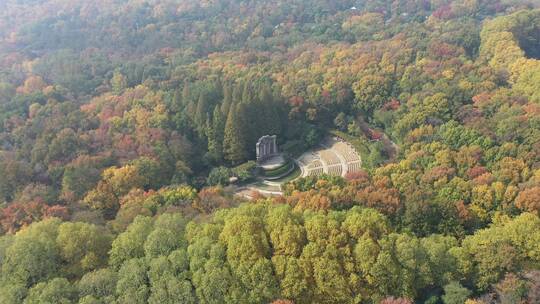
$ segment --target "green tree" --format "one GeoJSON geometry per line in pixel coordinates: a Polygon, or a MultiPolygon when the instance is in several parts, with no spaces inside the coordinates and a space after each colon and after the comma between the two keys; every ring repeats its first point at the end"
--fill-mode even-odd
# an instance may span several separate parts
{"type": "Polygon", "coordinates": [[[231,171],[230,169],[226,167],[221,166],[219,167],[213,168],[210,172],[208,177],[207,180],[207,184],[212,186],[216,185],[220,185],[224,186],[228,184],[229,183],[229,179],[231,176],[231,171]]]}
{"type": "Polygon", "coordinates": [[[207,94],[203,92],[201,92],[198,99],[195,116],[195,123],[196,123],[199,130],[203,130],[206,126],[207,115],[209,111],[209,102],[207,94]]]}
{"type": "Polygon", "coordinates": [[[97,300],[101,300],[105,301],[114,298],[117,280],[117,273],[108,268],[101,269],[86,273],[80,280],[77,284],[79,295],[81,299],[85,297],[92,297],[97,300]]]}
{"type": "Polygon", "coordinates": [[[272,265],[270,259],[270,246],[269,241],[264,231],[262,220],[260,216],[247,216],[242,214],[242,212],[258,214],[261,210],[259,206],[255,207],[246,206],[239,212],[231,214],[226,220],[219,239],[227,245],[227,260],[236,279],[240,289],[240,294],[234,294],[235,301],[258,302],[267,302],[277,296],[277,282],[272,271],[272,265]]]}
{"type": "Polygon", "coordinates": [[[238,164],[247,159],[248,153],[247,148],[246,127],[243,116],[244,112],[244,106],[240,103],[235,106],[231,106],[225,125],[223,147],[225,158],[234,164],[238,164]]]}
{"type": "Polygon", "coordinates": [[[141,258],[145,256],[144,248],[144,244],[148,236],[153,231],[153,221],[150,217],[138,216],[131,225],[129,225],[126,231],[122,233],[113,241],[110,253],[109,264],[117,269],[126,261],[135,258],[141,258]]]}
{"type": "Polygon", "coordinates": [[[222,229],[222,224],[203,223],[201,226],[190,224],[187,232],[189,244],[188,250],[189,264],[189,268],[192,273],[192,280],[198,300],[202,303],[206,304],[233,303],[231,294],[238,289],[229,266],[226,260],[226,249],[224,245],[218,242],[219,234],[222,229]]]}
{"type": "Polygon", "coordinates": [[[110,248],[112,240],[112,236],[103,228],[91,224],[83,223],[71,223],[67,222],[60,225],[58,229],[57,245],[58,245],[64,266],[63,273],[70,277],[80,277],[85,273],[107,265],[108,252],[110,248]]]}
{"type": "Polygon", "coordinates": [[[28,290],[25,284],[19,283],[3,283],[0,287],[0,302],[7,304],[17,304],[22,303],[28,292],[28,290]]]}
{"type": "Polygon", "coordinates": [[[388,78],[380,75],[366,75],[353,85],[353,88],[357,102],[356,107],[368,115],[370,115],[390,99],[390,87],[388,82],[388,78]]]}
{"type": "Polygon", "coordinates": [[[463,304],[468,298],[471,294],[471,291],[464,287],[458,282],[454,281],[444,286],[444,294],[442,297],[443,302],[446,304],[463,304]]]}
{"type": "Polygon", "coordinates": [[[119,71],[115,70],[111,79],[110,84],[111,82],[112,89],[115,94],[121,94],[123,90],[127,88],[128,86],[127,78],[119,71]]]}
{"type": "Polygon", "coordinates": [[[149,275],[151,287],[151,294],[149,299],[149,303],[197,303],[193,287],[190,281],[191,275],[189,271],[189,263],[187,253],[185,249],[181,249],[171,252],[170,256],[161,256],[152,260],[150,264],[149,275]]]}
{"type": "Polygon", "coordinates": [[[348,124],[348,120],[346,115],[342,112],[340,112],[335,118],[333,122],[334,122],[334,124],[338,129],[342,131],[346,131],[348,124]]]}
{"type": "Polygon", "coordinates": [[[179,245],[179,241],[176,236],[171,230],[161,228],[157,228],[149,234],[145,243],[145,257],[150,258],[157,257],[162,255],[166,255],[173,251],[179,245]]]}
{"type": "Polygon", "coordinates": [[[28,295],[25,299],[23,303],[26,304],[57,303],[60,304],[71,304],[76,303],[77,299],[77,290],[69,281],[64,278],[55,278],[47,282],[43,282],[39,283],[33,287],[29,290],[28,295]]]}
{"type": "Polygon", "coordinates": [[[118,274],[118,282],[116,287],[117,303],[126,304],[130,303],[137,304],[146,304],[150,293],[147,274],[147,270],[148,268],[144,259],[139,259],[135,258],[126,261],[120,268],[118,274]]]}
{"type": "Polygon", "coordinates": [[[131,162],[136,168],[138,174],[144,181],[142,186],[146,189],[158,189],[169,182],[170,176],[167,171],[158,160],[147,157],[141,157],[131,162]]]}
{"type": "Polygon", "coordinates": [[[31,286],[39,282],[45,281],[57,275],[59,270],[61,258],[59,250],[56,244],[57,233],[60,221],[56,219],[51,219],[35,223],[18,233],[11,246],[7,247],[2,263],[2,280],[7,283],[20,283],[27,286],[31,286]]]}
{"type": "Polygon", "coordinates": [[[216,106],[213,112],[212,122],[207,124],[208,151],[210,155],[213,160],[219,163],[223,158],[223,145],[224,135],[225,121],[223,118],[220,108],[216,106]]]}
{"type": "Polygon", "coordinates": [[[71,199],[76,200],[80,199],[97,184],[101,176],[101,170],[109,161],[107,157],[94,157],[86,155],[83,155],[78,157],[66,166],[64,172],[62,179],[62,196],[66,199],[71,199]]]}

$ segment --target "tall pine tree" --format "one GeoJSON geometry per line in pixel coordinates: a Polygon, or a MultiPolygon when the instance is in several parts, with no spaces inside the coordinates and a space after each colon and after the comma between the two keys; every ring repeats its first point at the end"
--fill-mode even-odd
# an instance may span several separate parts
{"type": "Polygon", "coordinates": [[[216,106],[214,109],[213,114],[212,121],[207,120],[207,128],[208,148],[209,154],[213,161],[220,163],[223,158],[223,142],[225,123],[220,107],[216,106]]]}
{"type": "Polygon", "coordinates": [[[224,117],[226,117],[233,102],[233,89],[231,84],[225,84],[223,88],[223,101],[221,105],[221,112],[224,117]]]}
{"type": "Polygon", "coordinates": [[[246,136],[246,129],[244,116],[245,108],[241,102],[230,108],[225,126],[223,147],[225,158],[233,164],[239,164],[246,160],[248,155],[246,136]]]}
{"type": "Polygon", "coordinates": [[[260,108],[261,107],[263,115],[261,115],[261,119],[260,123],[261,125],[259,129],[264,130],[265,134],[275,135],[279,135],[281,132],[281,118],[280,118],[278,106],[273,95],[270,87],[267,83],[261,86],[259,104],[260,108]]]}
{"type": "Polygon", "coordinates": [[[197,126],[197,130],[202,131],[206,126],[206,121],[208,110],[208,97],[206,93],[202,92],[200,93],[198,101],[195,116],[195,122],[197,126]]]}
{"type": "Polygon", "coordinates": [[[186,81],[184,84],[182,91],[181,99],[184,106],[185,106],[190,102],[191,96],[191,92],[189,83],[186,81]]]}

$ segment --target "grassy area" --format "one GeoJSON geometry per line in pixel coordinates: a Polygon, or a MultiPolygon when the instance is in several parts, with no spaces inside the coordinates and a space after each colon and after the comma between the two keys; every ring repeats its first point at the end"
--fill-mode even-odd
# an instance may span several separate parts
{"type": "Polygon", "coordinates": [[[277,177],[283,174],[284,174],[291,169],[291,165],[293,165],[293,164],[289,159],[288,161],[279,167],[274,169],[268,170],[264,170],[264,176],[267,177],[277,177]]]}
{"type": "Polygon", "coordinates": [[[301,175],[301,169],[297,166],[295,164],[295,169],[289,174],[279,179],[273,180],[273,182],[281,183],[284,184],[289,182],[297,178],[301,175]]]}

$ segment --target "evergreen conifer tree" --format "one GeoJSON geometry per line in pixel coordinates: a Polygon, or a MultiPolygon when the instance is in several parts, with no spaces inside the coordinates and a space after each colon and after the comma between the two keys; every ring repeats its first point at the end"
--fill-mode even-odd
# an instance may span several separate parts
{"type": "Polygon", "coordinates": [[[223,147],[225,158],[234,164],[239,164],[247,158],[248,153],[246,143],[245,121],[243,118],[245,111],[241,102],[235,106],[231,106],[225,126],[223,147]]]}
{"type": "Polygon", "coordinates": [[[226,117],[228,115],[229,111],[230,108],[233,101],[233,90],[231,84],[225,84],[223,87],[223,101],[221,105],[221,112],[222,116],[226,117]]]}
{"type": "Polygon", "coordinates": [[[212,120],[207,120],[207,127],[208,149],[209,153],[214,161],[219,162],[223,159],[223,143],[224,131],[225,123],[219,105],[214,108],[212,120]]]}

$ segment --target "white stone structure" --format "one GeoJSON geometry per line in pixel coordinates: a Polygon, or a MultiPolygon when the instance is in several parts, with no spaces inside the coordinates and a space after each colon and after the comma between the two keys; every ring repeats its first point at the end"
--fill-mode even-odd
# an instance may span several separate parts
{"type": "Polygon", "coordinates": [[[258,163],[262,163],[267,160],[275,156],[279,155],[279,153],[276,141],[277,138],[276,135],[266,135],[261,137],[258,141],[256,145],[256,149],[257,161],[258,163]]]}

